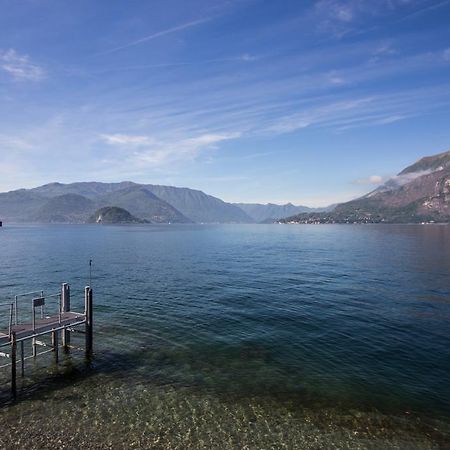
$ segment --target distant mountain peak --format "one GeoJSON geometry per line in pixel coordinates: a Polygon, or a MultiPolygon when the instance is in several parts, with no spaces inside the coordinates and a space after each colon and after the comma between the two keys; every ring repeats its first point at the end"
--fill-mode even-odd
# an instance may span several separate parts
{"type": "Polygon", "coordinates": [[[424,157],[417,161],[413,164],[407,167],[398,174],[399,176],[411,173],[426,172],[430,173],[437,170],[442,170],[450,166],[450,151],[446,151],[441,153],[434,155],[424,157]]]}
{"type": "Polygon", "coordinates": [[[337,205],[333,213],[321,214],[299,215],[284,220],[305,223],[337,223],[402,222],[450,222],[450,151],[422,158],[373,191],[357,199],[337,205]]]}
{"type": "Polygon", "coordinates": [[[398,189],[419,177],[433,173],[442,171],[450,167],[450,151],[446,151],[435,155],[424,157],[404,169],[397,175],[387,180],[386,182],[379,186],[374,190],[362,197],[366,198],[372,197],[382,192],[393,191],[398,189]]]}

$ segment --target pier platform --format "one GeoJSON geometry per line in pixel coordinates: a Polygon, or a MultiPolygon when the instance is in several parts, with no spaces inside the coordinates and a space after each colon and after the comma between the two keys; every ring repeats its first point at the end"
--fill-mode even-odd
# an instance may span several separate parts
{"type": "MultiPolygon", "coordinates": [[[[85,323],[86,319],[86,314],[73,312],[65,312],[60,315],[49,316],[36,320],[34,328],[32,324],[11,325],[11,334],[15,333],[17,341],[28,339],[54,331],[64,329],[70,326],[76,326],[85,323]]],[[[11,337],[10,339],[9,330],[2,330],[0,333],[0,346],[10,343],[11,337]]]]}
{"type": "Polygon", "coordinates": [[[87,286],[84,291],[84,311],[72,311],[71,306],[70,286],[63,282],[60,293],[45,295],[44,291],[31,292],[14,296],[14,301],[0,304],[0,308],[9,310],[6,316],[0,309],[0,319],[6,319],[4,326],[0,326],[0,358],[6,358],[9,362],[0,368],[11,367],[11,391],[15,398],[17,394],[16,382],[17,372],[17,362],[21,364],[21,373],[24,377],[25,365],[25,360],[31,357],[36,357],[49,351],[38,353],[37,346],[50,346],[38,340],[40,336],[51,334],[51,350],[55,355],[55,361],[58,362],[58,350],[61,345],[67,353],[70,349],[70,336],[72,332],[83,333],[85,337],[85,352],[87,357],[92,356],[93,344],[93,294],[91,286],[87,286]],[[24,343],[29,340],[31,341],[32,355],[26,357],[24,343]]]}

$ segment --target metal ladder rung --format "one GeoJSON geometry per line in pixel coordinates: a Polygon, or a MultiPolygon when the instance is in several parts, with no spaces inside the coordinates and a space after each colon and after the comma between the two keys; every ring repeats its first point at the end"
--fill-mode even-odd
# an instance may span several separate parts
{"type": "Polygon", "coordinates": [[[44,347],[51,347],[53,348],[54,346],[50,344],[48,344],[42,341],[36,340],[34,342],[35,346],[36,345],[44,347]]]}
{"type": "Polygon", "coordinates": [[[86,334],[86,332],[85,331],[73,328],[66,328],[67,331],[74,333],[86,334]]]}

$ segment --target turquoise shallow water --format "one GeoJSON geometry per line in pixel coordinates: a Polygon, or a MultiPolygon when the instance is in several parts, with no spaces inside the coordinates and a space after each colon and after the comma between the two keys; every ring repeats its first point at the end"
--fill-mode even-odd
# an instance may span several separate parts
{"type": "Polygon", "coordinates": [[[90,368],[84,367],[82,354],[75,352],[56,367],[43,357],[35,364],[29,363],[18,403],[9,404],[6,385],[0,395],[4,402],[1,413],[8,430],[0,440],[6,446],[58,447],[59,440],[74,448],[87,441],[91,447],[246,448],[429,448],[446,446],[450,439],[450,226],[381,225],[355,226],[212,225],[154,226],[39,226],[11,225],[0,230],[1,269],[0,274],[0,299],[7,300],[12,294],[37,289],[56,292],[62,280],[71,283],[73,303],[82,305],[82,290],[89,280],[88,261],[92,257],[95,306],[95,358],[90,368]]]}

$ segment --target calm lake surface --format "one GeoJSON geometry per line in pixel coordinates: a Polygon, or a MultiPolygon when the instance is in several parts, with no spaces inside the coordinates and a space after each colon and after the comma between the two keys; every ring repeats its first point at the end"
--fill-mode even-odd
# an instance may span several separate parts
{"type": "MultiPolygon", "coordinates": [[[[93,259],[92,279],[95,313],[95,357],[90,367],[85,366],[82,352],[74,351],[55,367],[49,356],[27,361],[26,377],[19,382],[19,402],[8,402],[8,384],[3,384],[0,391],[2,428],[0,446],[7,448],[132,448],[446,448],[450,443],[450,225],[320,225],[187,225],[177,226],[13,225],[0,228],[0,303],[17,293],[41,289],[54,294],[64,280],[71,284],[73,309],[83,304],[83,287],[89,283],[89,258],[93,259]]],[[[9,370],[1,369],[0,381],[7,383],[9,370]]],[[[73,341],[82,347],[84,338],[74,335],[73,341]]]]}

